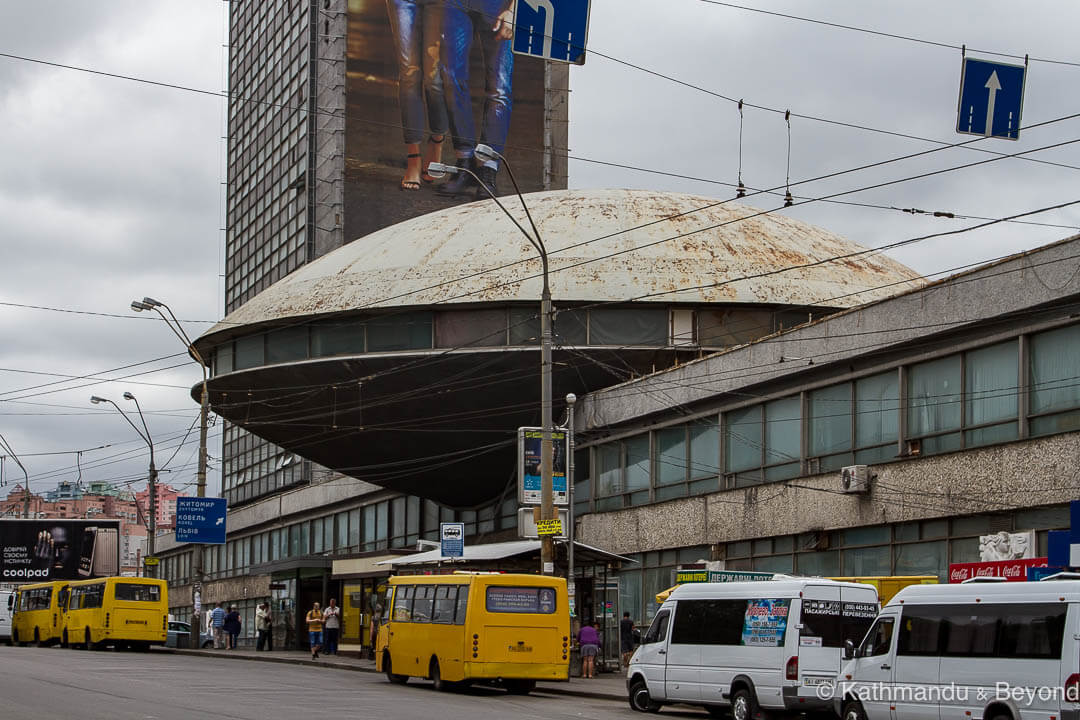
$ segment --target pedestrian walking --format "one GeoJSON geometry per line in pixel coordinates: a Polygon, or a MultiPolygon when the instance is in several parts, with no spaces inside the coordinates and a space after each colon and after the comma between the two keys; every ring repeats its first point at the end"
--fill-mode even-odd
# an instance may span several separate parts
{"type": "Polygon", "coordinates": [[[265,602],[260,604],[256,612],[255,621],[258,635],[257,640],[256,650],[261,652],[264,648],[268,651],[272,651],[273,647],[272,626],[272,615],[270,609],[269,603],[265,602]]]}
{"type": "Polygon", "coordinates": [[[240,633],[242,625],[240,615],[235,606],[231,606],[228,613],[225,615],[223,627],[228,636],[228,649],[236,649],[237,645],[237,640],[240,633]]]}
{"type": "Polygon", "coordinates": [[[336,599],[330,598],[328,606],[323,612],[324,626],[324,641],[325,653],[329,655],[336,655],[338,648],[338,639],[340,634],[341,624],[341,610],[336,603],[336,599]]]}
{"type": "Polygon", "coordinates": [[[210,623],[213,631],[214,639],[214,649],[223,649],[225,642],[225,635],[224,624],[226,613],[221,602],[218,602],[210,614],[210,623]]]}
{"type": "Polygon", "coordinates": [[[306,614],[306,622],[309,634],[309,644],[312,655],[312,659],[317,659],[322,646],[323,615],[319,602],[314,602],[312,609],[306,614]]]}
{"type": "Polygon", "coordinates": [[[583,678],[595,678],[595,661],[600,644],[599,629],[599,623],[595,622],[584,624],[579,631],[578,635],[578,639],[580,647],[583,667],[583,678]]]}
{"type": "Polygon", "coordinates": [[[620,641],[621,661],[624,669],[628,668],[630,660],[635,648],[636,643],[634,623],[630,616],[630,613],[626,610],[620,623],[620,641]]]}

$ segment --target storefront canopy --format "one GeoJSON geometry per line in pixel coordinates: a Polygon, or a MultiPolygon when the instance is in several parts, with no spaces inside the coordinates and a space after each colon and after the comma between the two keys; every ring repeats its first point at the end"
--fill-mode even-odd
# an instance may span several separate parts
{"type": "MultiPolygon", "coordinates": [[[[539,553],[542,543],[538,540],[520,540],[508,542],[468,545],[464,546],[464,555],[460,558],[443,558],[441,548],[411,555],[381,561],[377,565],[403,567],[424,565],[461,564],[495,561],[539,553]]],[[[592,564],[598,562],[635,562],[631,559],[575,541],[575,559],[586,564],[592,564]]]]}

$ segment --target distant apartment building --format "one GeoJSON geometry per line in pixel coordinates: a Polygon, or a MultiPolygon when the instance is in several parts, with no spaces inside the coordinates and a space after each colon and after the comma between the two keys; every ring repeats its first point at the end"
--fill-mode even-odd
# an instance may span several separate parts
{"type": "MultiPolygon", "coordinates": [[[[175,528],[176,503],[179,491],[166,484],[157,484],[156,489],[156,504],[155,513],[156,527],[160,530],[175,528]]],[[[134,493],[135,500],[143,516],[148,518],[150,513],[150,494],[148,489],[134,493]]]]}

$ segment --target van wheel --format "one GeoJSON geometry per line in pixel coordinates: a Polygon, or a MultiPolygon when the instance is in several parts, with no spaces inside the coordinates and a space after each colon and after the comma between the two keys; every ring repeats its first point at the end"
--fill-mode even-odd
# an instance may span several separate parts
{"type": "Polygon", "coordinates": [[[637,712],[657,713],[661,708],[661,704],[653,701],[648,691],[647,685],[643,679],[637,678],[632,683],[629,690],[628,700],[631,708],[637,712]]]}
{"type": "Polygon", "coordinates": [[[844,704],[842,712],[842,720],[867,720],[865,712],[861,704],[858,700],[851,700],[844,704]]]}
{"type": "Polygon", "coordinates": [[[392,673],[392,666],[389,652],[384,655],[383,665],[388,681],[394,684],[399,684],[403,685],[407,683],[408,679],[408,675],[400,675],[392,673]]]}
{"type": "Polygon", "coordinates": [[[509,693],[515,695],[527,695],[535,689],[536,685],[536,680],[509,680],[505,682],[506,688],[509,693]]]}
{"type": "Polygon", "coordinates": [[[1012,716],[1007,713],[1003,713],[999,712],[991,717],[991,720],[1013,720],[1012,716]]]}
{"type": "Polygon", "coordinates": [[[732,694],[731,703],[731,709],[733,720],[752,720],[757,713],[757,709],[755,700],[749,691],[745,688],[741,688],[732,694]]]}

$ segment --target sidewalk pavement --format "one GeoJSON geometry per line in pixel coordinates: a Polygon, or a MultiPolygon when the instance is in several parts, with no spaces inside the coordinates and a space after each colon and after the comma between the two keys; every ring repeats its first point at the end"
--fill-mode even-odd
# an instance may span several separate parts
{"type": "MultiPolygon", "coordinates": [[[[373,660],[344,655],[322,655],[316,660],[311,659],[310,652],[290,650],[258,651],[251,648],[239,648],[234,650],[214,649],[166,649],[161,651],[183,654],[256,661],[316,666],[363,672],[376,672],[373,660]]],[[[625,702],[627,697],[624,673],[602,673],[594,679],[571,678],[569,682],[538,682],[536,692],[570,695],[625,702]]]]}

